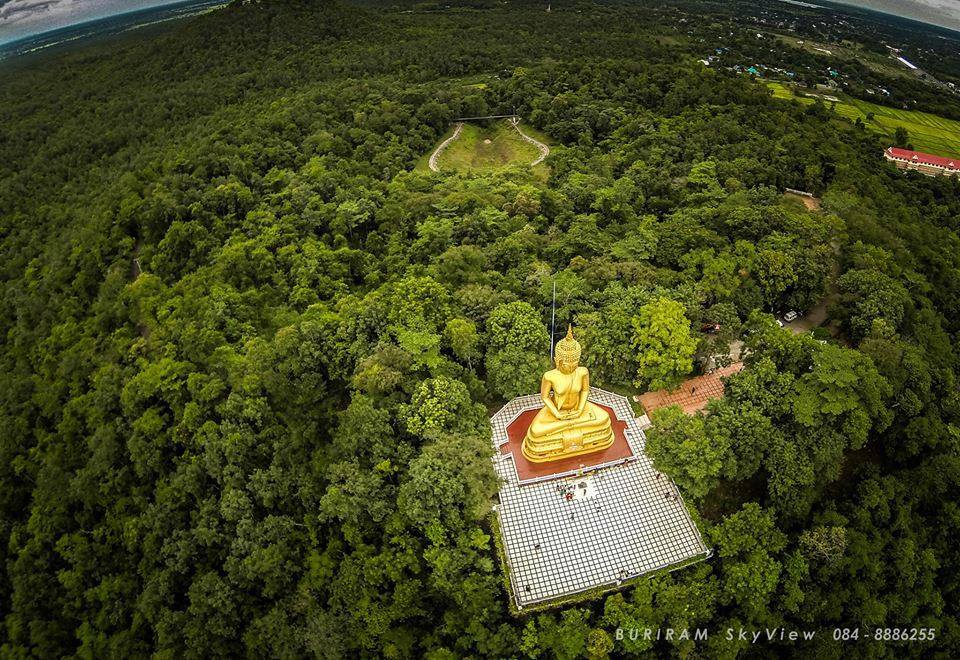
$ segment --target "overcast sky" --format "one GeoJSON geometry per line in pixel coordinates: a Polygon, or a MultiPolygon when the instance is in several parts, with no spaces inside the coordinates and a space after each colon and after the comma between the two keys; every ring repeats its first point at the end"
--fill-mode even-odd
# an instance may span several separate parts
{"type": "Polygon", "coordinates": [[[960,0],[837,0],[838,2],[865,7],[951,28],[960,31],[960,0]]]}
{"type": "Polygon", "coordinates": [[[66,26],[148,7],[175,3],[183,0],[0,0],[0,44],[66,26]]]}
{"type": "MultiPolygon", "coordinates": [[[[0,0],[0,44],[27,36],[78,23],[147,7],[173,3],[180,0],[0,0]]],[[[960,30],[960,0],[839,0],[848,4],[863,6],[949,27],[960,30]]]]}

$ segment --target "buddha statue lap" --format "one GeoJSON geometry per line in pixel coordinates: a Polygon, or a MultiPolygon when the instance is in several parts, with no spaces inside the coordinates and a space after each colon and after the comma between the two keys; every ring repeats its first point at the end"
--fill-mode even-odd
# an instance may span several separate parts
{"type": "Polygon", "coordinates": [[[574,338],[571,325],[565,338],[559,341],[555,348],[555,358],[556,368],[544,373],[541,384],[541,397],[544,403],[529,427],[522,446],[523,455],[532,462],[542,462],[567,458],[603,450],[611,446],[615,439],[609,414],[602,408],[588,401],[590,387],[588,369],[579,365],[581,346],[574,338]]]}

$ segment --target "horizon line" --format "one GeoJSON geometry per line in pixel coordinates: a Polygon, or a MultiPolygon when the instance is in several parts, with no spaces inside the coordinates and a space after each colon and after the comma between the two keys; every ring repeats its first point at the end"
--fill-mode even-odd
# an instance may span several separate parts
{"type": "Polygon", "coordinates": [[[96,18],[92,18],[67,25],[39,31],[5,41],[0,36],[0,48],[7,47],[22,42],[43,37],[60,31],[76,29],[89,25],[141,13],[153,11],[163,8],[175,7],[179,5],[196,4],[207,2],[224,6],[232,4],[235,0],[176,0],[172,2],[161,2],[157,4],[107,15],[96,18]]]}

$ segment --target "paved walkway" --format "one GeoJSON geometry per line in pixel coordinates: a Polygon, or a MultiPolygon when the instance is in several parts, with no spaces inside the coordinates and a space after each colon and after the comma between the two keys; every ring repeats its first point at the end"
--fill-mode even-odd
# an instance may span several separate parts
{"type": "Polygon", "coordinates": [[[463,122],[459,122],[455,124],[455,130],[453,134],[440,144],[430,157],[428,164],[430,169],[434,172],[440,172],[437,162],[438,158],[442,152],[447,146],[458,138],[464,126],[463,122]]]}
{"type": "Polygon", "coordinates": [[[519,127],[519,118],[515,117],[509,120],[521,137],[526,141],[534,145],[540,151],[540,156],[529,165],[535,166],[543,162],[550,152],[549,146],[523,133],[519,127]]]}
{"type": "Polygon", "coordinates": [[[713,399],[722,398],[724,391],[724,386],[721,378],[737,373],[743,369],[743,363],[736,363],[726,367],[718,369],[711,373],[696,377],[683,382],[680,387],[672,391],[662,390],[647,392],[637,397],[648,416],[655,410],[672,405],[680,405],[686,414],[692,414],[704,408],[713,399]]]}
{"type": "Polygon", "coordinates": [[[831,294],[822,300],[816,305],[807,311],[805,315],[791,322],[784,324],[784,327],[796,334],[802,334],[822,325],[827,320],[827,310],[828,306],[839,299],[838,294],[831,294]]]}

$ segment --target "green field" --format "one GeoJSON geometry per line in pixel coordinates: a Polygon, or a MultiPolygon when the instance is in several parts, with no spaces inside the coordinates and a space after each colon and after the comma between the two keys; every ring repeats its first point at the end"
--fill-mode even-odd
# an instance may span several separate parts
{"type": "MultiPolygon", "coordinates": [[[[828,93],[841,99],[834,108],[837,113],[853,121],[859,118],[867,126],[877,132],[891,137],[898,126],[903,126],[909,133],[910,141],[917,150],[948,157],[960,155],[960,122],[924,112],[901,110],[835,94],[828,93]],[[873,113],[873,119],[867,119],[868,113],[873,113]]],[[[778,82],[767,82],[776,97],[793,100],[807,104],[815,103],[815,99],[807,96],[795,96],[790,88],[778,82]]],[[[823,101],[829,106],[831,102],[823,101]]]]}
{"type": "MultiPolygon", "coordinates": [[[[528,165],[539,157],[539,151],[535,146],[523,140],[514,128],[505,121],[498,121],[487,127],[474,124],[465,124],[459,137],[442,152],[437,162],[441,171],[493,170],[516,165],[528,165]]],[[[544,142],[548,142],[544,136],[526,125],[521,124],[522,130],[528,135],[544,142]]],[[[417,169],[426,170],[431,150],[418,164],[417,169]]],[[[454,133],[452,127],[437,144],[441,142],[454,133]]],[[[544,166],[538,164],[537,169],[544,166]]]]}
{"type": "Polygon", "coordinates": [[[838,43],[820,42],[808,39],[798,39],[796,35],[788,35],[776,33],[769,33],[781,43],[792,48],[799,48],[818,57],[832,56],[842,60],[855,60],[871,69],[884,75],[902,77],[913,79],[914,77],[905,66],[888,56],[878,54],[867,49],[861,44],[849,41],[838,43]]]}

